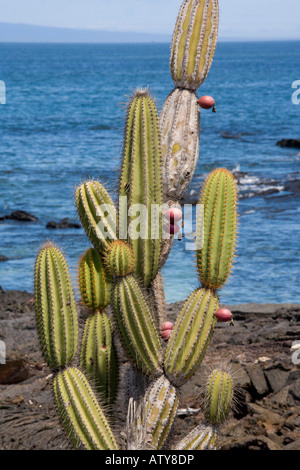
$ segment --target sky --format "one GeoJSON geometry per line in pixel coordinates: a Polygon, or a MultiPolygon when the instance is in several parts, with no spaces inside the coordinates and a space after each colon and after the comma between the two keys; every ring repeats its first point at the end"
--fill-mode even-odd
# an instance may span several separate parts
{"type": "MultiPolygon", "coordinates": [[[[182,0],[0,0],[0,21],[10,23],[21,23],[35,25],[125,32],[127,31],[171,34],[173,29],[177,14],[182,0]]],[[[220,8],[220,26],[219,39],[300,39],[300,0],[219,0],[220,8]]]]}

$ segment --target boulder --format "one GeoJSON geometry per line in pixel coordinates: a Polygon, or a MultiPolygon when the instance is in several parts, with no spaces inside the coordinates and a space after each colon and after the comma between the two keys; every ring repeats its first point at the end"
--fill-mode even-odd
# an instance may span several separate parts
{"type": "Polygon", "coordinates": [[[10,219],[25,222],[34,222],[38,220],[38,218],[32,214],[29,213],[23,210],[15,210],[17,211],[13,211],[10,215],[7,215],[0,217],[0,220],[3,220],[10,219]]]}
{"type": "Polygon", "coordinates": [[[47,223],[46,228],[51,229],[60,229],[77,228],[75,229],[81,228],[81,225],[77,223],[72,223],[69,218],[63,218],[65,219],[61,219],[59,222],[51,221],[47,223]]]}
{"type": "Polygon", "coordinates": [[[276,143],[276,146],[279,146],[285,148],[296,148],[300,149],[300,139],[282,139],[276,143]]]}

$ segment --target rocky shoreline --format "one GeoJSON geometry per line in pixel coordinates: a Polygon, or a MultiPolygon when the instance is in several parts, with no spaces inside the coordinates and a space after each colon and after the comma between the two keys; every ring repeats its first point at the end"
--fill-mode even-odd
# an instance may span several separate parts
{"type": "MultiPolygon", "coordinates": [[[[203,401],[203,385],[208,372],[221,363],[232,370],[236,385],[236,405],[228,420],[221,428],[219,446],[223,450],[258,450],[262,449],[275,450],[300,450],[300,364],[293,363],[291,347],[296,341],[300,341],[300,304],[244,304],[229,306],[234,316],[234,326],[218,325],[205,359],[192,380],[182,387],[180,408],[170,440],[170,446],[204,419],[200,408],[203,401]]],[[[33,449],[68,449],[69,445],[60,426],[53,403],[51,388],[53,378],[51,371],[44,362],[40,350],[35,326],[34,305],[31,293],[16,291],[3,291],[0,287],[0,340],[5,341],[6,347],[6,364],[0,365],[0,449],[18,450],[33,449]]],[[[180,303],[167,306],[167,320],[174,322],[180,308],[180,303]]],[[[300,354],[294,353],[294,359],[300,359],[300,354]]]]}

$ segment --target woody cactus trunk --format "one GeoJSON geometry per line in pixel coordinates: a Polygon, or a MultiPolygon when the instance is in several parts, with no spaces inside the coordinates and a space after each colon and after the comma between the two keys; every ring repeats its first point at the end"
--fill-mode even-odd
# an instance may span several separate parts
{"type": "Polygon", "coordinates": [[[42,247],[37,257],[35,271],[35,297],[37,328],[44,357],[54,374],[54,398],[62,424],[75,448],[116,450],[120,448],[133,450],[171,448],[185,450],[216,449],[219,428],[230,410],[234,387],[229,373],[222,369],[213,371],[207,380],[204,416],[204,421],[173,447],[167,441],[180,401],[180,387],[193,376],[203,359],[212,337],[217,320],[215,313],[219,310],[218,290],[223,287],[230,273],[235,249],[237,221],[237,189],[232,173],[219,167],[207,177],[199,202],[204,209],[198,219],[196,252],[199,286],[186,301],[169,336],[167,347],[160,334],[160,328],[165,320],[165,305],[161,269],[171,248],[174,236],[162,213],[179,201],[190,184],[199,156],[200,115],[196,91],[205,80],[212,62],[218,30],[218,0],[184,0],[179,13],[172,42],[170,66],[175,88],[167,98],[159,118],[155,103],[148,89],[139,89],[133,95],[128,105],[119,188],[119,204],[115,206],[109,194],[99,181],[88,180],[76,189],[76,204],[80,220],[92,245],[79,260],[79,289],[87,314],[78,361],[79,330],[75,299],[67,264],[59,248],[49,242],[42,247]],[[118,364],[118,343],[122,346],[132,364],[132,395],[126,397],[121,405],[123,414],[128,414],[124,432],[118,435],[114,402],[120,407],[119,393],[124,389],[118,364]],[[142,385],[135,382],[144,378],[142,385]],[[142,391],[135,393],[139,384],[142,391]]]}

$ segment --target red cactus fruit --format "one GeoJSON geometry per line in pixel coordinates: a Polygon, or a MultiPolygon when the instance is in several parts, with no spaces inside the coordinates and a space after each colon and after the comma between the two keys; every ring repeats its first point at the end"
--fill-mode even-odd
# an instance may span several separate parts
{"type": "Polygon", "coordinates": [[[166,330],[161,332],[161,337],[166,341],[168,341],[171,335],[172,330],[166,330]]]}
{"type": "Polygon", "coordinates": [[[170,322],[166,322],[161,325],[160,330],[161,337],[166,341],[168,341],[170,337],[173,328],[173,324],[170,322]]]}
{"type": "Polygon", "coordinates": [[[179,222],[182,218],[182,211],[178,208],[169,208],[164,214],[170,221],[170,222],[173,226],[174,222],[179,222]]]}
{"type": "Polygon", "coordinates": [[[206,109],[210,109],[214,107],[215,105],[215,100],[210,96],[203,96],[197,101],[201,108],[206,109]]]}
{"type": "Polygon", "coordinates": [[[173,224],[170,224],[169,229],[169,233],[172,235],[177,234],[179,232],[180,228],[177,223],[173,224]]]}
{"type": "Polygon", "coordinates": [[[161,331],[168,330],[172,330],[174,325],[170,322],[164,322],[161,326],[161,328],[160,326],[161,331]]]}
{"type": "Polygon", "coordinates": [[[221,308],[214,314],[218,321],[224,323],[228,322],[232,322],[232,314],[229,310],[225,308],[221,308]]]}

